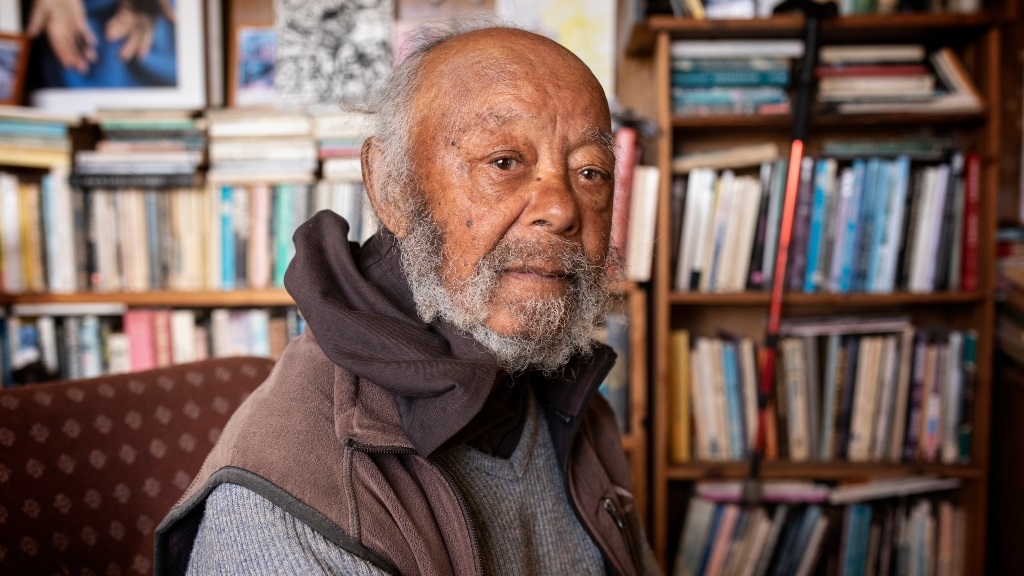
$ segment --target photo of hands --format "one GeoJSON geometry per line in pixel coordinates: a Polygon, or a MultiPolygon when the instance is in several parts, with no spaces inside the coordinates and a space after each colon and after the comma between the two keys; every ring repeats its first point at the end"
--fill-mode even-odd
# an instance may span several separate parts
{"type": "Polygon", "coordinates": [[[59,88],[91,87],[120,88],[151,86],[175,86],[177,82],[175,23],[176,17],[173,0],[32,0],[25,31],[27,36],[33,40],[33,84],[38,87],[59,88]]]}

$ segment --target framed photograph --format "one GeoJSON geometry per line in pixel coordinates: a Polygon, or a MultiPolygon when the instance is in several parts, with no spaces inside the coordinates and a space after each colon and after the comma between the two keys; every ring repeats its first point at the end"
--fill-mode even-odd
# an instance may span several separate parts
{"type": "Polygon", "coordinates": [[[229,106],[236,107],[273,104],[276,100],[275,95],[274,73],[276,60],[276,32],[274,26],[240,26],[235,29],[231,88],[229,92],[229,106]]]}
{"type": "Polygon", "coordinates": [[[33,106],[61,113],[90,114],[101,108],[201,108],[205,106],[203,0],[133,0],[129,2],[106,0],[71,0],[82,4],[82,11],[77,17],[48,13],[56,3],[35,2],[27,21],[41,23],[39,35],[33,40],[28,88],[33,106]]]}
{"type": "Polygon", "coordinates": [[[28,44],[23,36],[10,34],[0,34],[0,104],[11,105],[20,105],[24,86],[27,60],[28,44]]]}

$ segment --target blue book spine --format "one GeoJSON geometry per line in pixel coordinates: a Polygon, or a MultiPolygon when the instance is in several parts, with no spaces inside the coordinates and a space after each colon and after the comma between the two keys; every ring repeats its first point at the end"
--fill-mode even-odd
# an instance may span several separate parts
{"type": "Polygon", "coordinates": [[[853,253],[853,273],[850,291],[859,292],[866,290],[865,282],[868,262],[870,258],[870,245],[873,237],[874,223],[874,213],[877,190],[877,174],[879,170],[879,161],[876,157],[868,160],[862,181],[858,228],[858,240],[853,253]]]}
{"type": "Polygon", "coordinates": [[[724,86],[788,86],[790,79],[789,70],[716,70],[714,71],[672,71],[672,84],[679,87],[690,88],[724,86]]]}
{"type": "Polygon", "coordinates": [[[853,287],[855,256],[859,238],[859,225],[861,197],[866,165],[863,160],[858,159],[853,162],[853,182],[847,208],[845,228],[838,286],[840,293],[849,293],[853,287]]]}
{"type": "Polygon", "coordinates": [[[893,163],[892,184],[891,214],[889,214],[888,231],[886,238],[886,256],[879,265],[880,269],[879,292],[890,293],[895,290],[895,283],[897,266],[902,248],[902,242],[906,203],[910,177],[910,157],[903,155],[896,158],[893,163]]]}
{"type": "Polygon", "coordinates": [[[822,244],[826,205],[828,163],[826,159],[819,159],[816,164],[814,182],[814,192],[811,213],[810,228],[808,234],[807,259],[804,286],[804,292],[812,293],[817,290],[821,274],[817,266],[819,262],[819,254],[822,244]]]}
{"type": "Polygon", "coordinates": [[[47,269],[46,280],[50,290],[57,288],[68,288],[59,286],[59,249],[57,237],[57,208],[54,196],[53,177],[51,173],[42,177],[40,188],[40,200],[43,222],[43,231],[45,254],[45,260],[47,269]]]}
{"type": "Polygon", "coordinates": [[[875,180],[874,207],[872,217],[872,230],[869,255],[865,277],[864,290],[870,292],[878,292],[878,265],[887,231],[892,193],[889,175],[891,171],[891,162],[880,160],[875,180]]]}
{"type": "Polygon", "coordinates": [[[221,289],[234,289],[236,284],[235,255],[235,241],[233,221],[233,190],[231,186],[226,185],[221,188],[220,214],[221,218],[221,289]]]}
{"type": "Polygon", "coordinates": [[[8,318],[4,316],[0,316],[0,387],[14,387],[11,349],[11,345],[9,335],[9,322],[8,318]]]}
{"type": "Polygon", "coordinates": [[[745,441],[744,418],[739,378],[738,359],[735,341],[723,341],[722,350],[723,376],[725,380],[726,400],[729,419],[728,426],[731,452],[731,456],[736,459],[741,459],[745,457],[746,451],[745,441]]]}
{"type": "Polygon", "coordinates": [[[290,259],[289,254],[289,248],[291,244],[292,218],[293,202],[291,197],[292,191],[289,185],[283,184],[275,187],[273,198],[273,236],[274,240],[273,261],[273,285],[278,286],[283,286],[284,274],[290,259]]]}
{"type": "Polygon", "coordinates": [[[0,119],[0,134],[7,136],[38,137],[51,138],[63,138],[67,136],[67,126],[62,123],[42,123],[35,121],[22,121],[14,119],[0,119]]]}
{"type": "Polygon", "coordinates": [[[700,104],[704,105],[727,104],[759,104],[788,102],[788,94],[784,88],[777,87],[730,88],[722,87],[715,87],[711,88],[674,88],[671,93],[674,105],[700,104]]]}

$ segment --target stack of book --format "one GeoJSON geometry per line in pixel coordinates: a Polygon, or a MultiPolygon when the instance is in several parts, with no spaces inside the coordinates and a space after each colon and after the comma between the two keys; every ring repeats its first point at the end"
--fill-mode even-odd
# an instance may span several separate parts
{"type": "MultiPolygon", "coordinates": [[[[899,290],[921,293],[978,289],[978,212],[980,160],[977,154],[954,152],[943,162],[921,161],[902,154],[892,158],[878,156],[849,158],[838,156],[803,159],[785,280],[787,290],[809,293],[890,293],[899,290]]],[[[759,176],[746,175],[740,170],[690,169],[685,188],[674,201],[681,204],[683,217],[675,263],[675,289],[681,291],[726,292],[769,289],[772,283],[787,166],[783,160],[762,162],[759,176]]]]}
{"type": "Polygon", "coordinates": [[[312,119],[306,112],[297,110],[239,109],[207,110],[210,167],[207,180],[214,185],[227,184],[311,183],[317,168],[317,148],[312,136],[312,119]]]}
{"type": "Polygon", "coordinates": [[[133,188],[158,189],[198,187],[198,169],[204,159],[205,133],[201,120],[194,118],[194,112],[187,110],[98,111],[94,120],[99,127],[102,135],[94,150],[82,150],[75,153],[75,167],[72,177],[72,186],[96,189],[133,188]]]}
{"type": "Polygon", "coordinates": [[[886,14],[916,12],[934,13],[939,12],[962,13],[975,13],[979,11],[981,4],[979,0],[948,0],[944,2],[937,0],[840,0],[839,5],[839,11],[841,15],[863,14],[886,14]]]}
{"type": "Polygon", "coordinates": [[[68,133],[69,126],[78,122],[78,118],[56,115],[29,108],[0,105],[0,166],[17,167],[46,168],[70,165],[70,141],[68,133]]]}
{"type": "Polygon", "coordinates": [[[709,41],[679,40],[673,42],[671,49],[672,65],[672,104],[674,113],[679,115],[698,116],[722,114],[776,114],[789,112],[789,94],[791,60],[803,54],[803,42],[794,40],[713,40],[709,41]]]}
{"type": "MultiPolygon", "coordinates": [[[[905,319],[831,317],[786,321],[780,329],[780,356],[775,381],[775,394],[765,428],[768,457],[802,461],[919,461],[958,464],[970,461],[977,335],[973,332],[944,329],[916,329],[905,319]]],[[[676,331],[672,346],[677,359],[673,375],[672,457],[677,461],[701,460],[712,461],[739,460],[748,455],[757,432],[757,350],[750,339],[734,337],[713,338],[697,337],[691,346],[688,332],[676,331]]]]}
{"type": "Polygon", "coordinates": [[[968,74],[953,51],[946,46],[928,55],[923,45],[917,44],[895,45],[838,45],[822,47],[819,56],[817,95],[823,111],[844,114],[877,113],[972,113],[982,110],[982,101],[968,74]]]}
{"type": "Polygon", "coordinates": [[[75,379],[142,370],[224,356],[251,355],[278,358],[286,345],[304,331],[304,323],[296,308],[242,308],[202,310],[159,308],[127,308],[122,304],[85,303],[81,304],[19,304],[12,307],[9,315],[0,315],[0,384],[6,387],[62,379],[75,379]]]}
{"type": "Polygon", "coordinates": [[[321,163],[321,178],[316,187],[316,206],[320,209],[329,209],[344,217],[350,226],[349,239],[363,243],[377,230],[376,223],[367,201],[363,184],[360,160],[361,145],[370,127],[370,118],[365,115],[351,112],[321,112],[313,113],[313,130],[321,163]]]}
{"type": "Polygon", "coordinates": [[[967,524],[964,510],[938,495],[959,485],[959,481],[932,477],[906,477],[831,488],[804,482],[764,483],[762,502],[755,506],[743,506],[735,497],[740,487],[734,483],[726,486],[704,483],[696,485],[697,494],[690,499],[675,559],[673,576],[729,575],[733,576],[834,574],[937,574],[948,576],[963,574],[967,524]]]}

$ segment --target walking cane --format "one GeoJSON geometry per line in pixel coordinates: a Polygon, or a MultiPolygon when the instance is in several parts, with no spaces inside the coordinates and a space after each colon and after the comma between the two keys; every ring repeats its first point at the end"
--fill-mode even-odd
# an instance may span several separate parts
{"type": "Polygon", "coordinates": [[[799,11],[805,13],[804,52],[792,115],[793,120],[792,137],[777,252],[773,268],[770,303],[758,397],[758,425],[755,445],[750,454],[749,473],[743,492],[744,502],[753,503],[760,501],[760,467],[764,454],[766,441],[765,434],[768,401],[772,393],[773,377],[776,358],[778,351],[778,336],[785,276],[799,184],[801,162],[803,155],[813,88],[813,79],[816,66],[819,40],[819,27],[822,20],[837,15],[837,5],[832,1],[821,3],[811,0],[786,0],[775,8],[775,14],[791,11],[799,11]]]}

